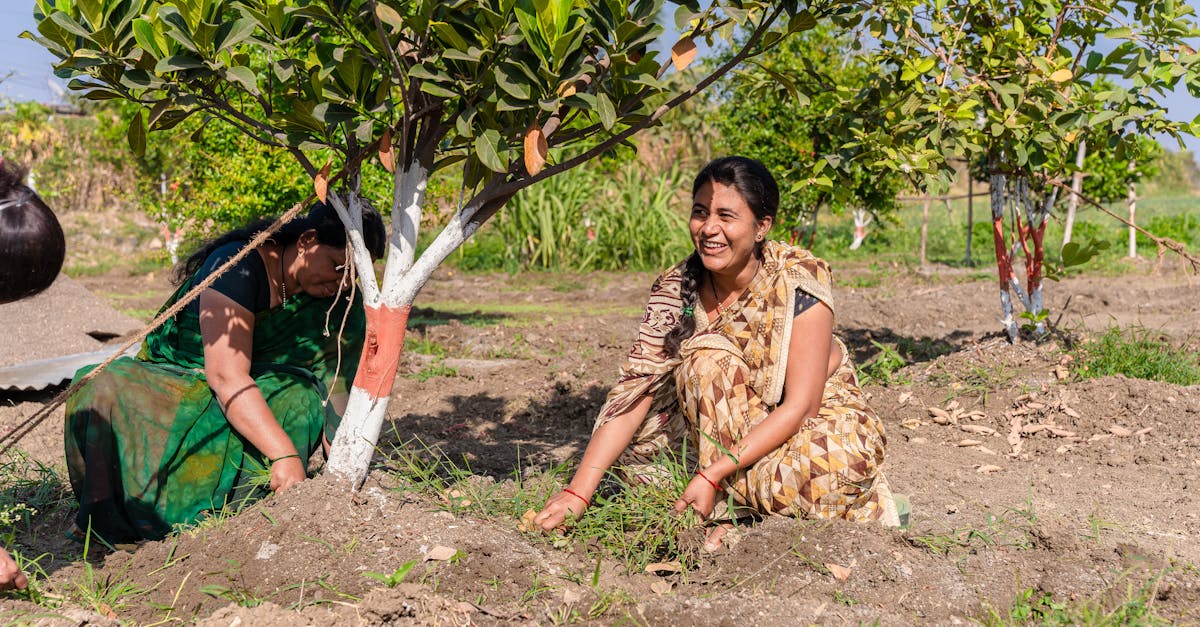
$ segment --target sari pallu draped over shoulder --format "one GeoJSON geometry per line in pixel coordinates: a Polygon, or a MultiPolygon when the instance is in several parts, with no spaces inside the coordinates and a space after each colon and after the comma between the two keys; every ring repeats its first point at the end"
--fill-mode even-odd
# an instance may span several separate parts
{"type": "MultiPolygon", "coordinates": [[[[120,358],[67,400],[66,456],[72,486],[81,506],[76,521],[81,529],[91,529],[110,542],[161,538],[178,526],[194,524],[208,513],[263,497],[267,492],[268,460],[231,427],[206,380],[203,368],[203,345],[197,313],[185,308],[146,339],[137,358],[120,358]]],[[[331,442],[341,417],[327,403],[328,395],[347,391],[357,368],[366,326],[361,304],[348,298],[318,299],[299,293],[276,308],[256,314],[250,374],[305,464],[319,445],[323,431],[331,442]]],[[[170,307],[189,286],[185,283],[164,305],[170,307]]]]}
{"type": "MultiPolygon", "coordinates": [[[[766,241],[762,249],[762,265],[741,297],[710,323],[701,311],[696,312],[696,334],[682,343],[681,352],[703,347],[714,340],[712,331],[737,344],[752,374],[751,385],[768,405],[777,405],[782,396],[797,288],[804,291],[835,310],[832,297],[832,280],[828,264],[806,250],[774,241],[766,241]]],[[[664,338],[679,323],[682,306],[681,289],[684,261],[657,277],[652,287],[636,340],[596,422],[596,428],[626,412],[640,399],[647,395],[663,398],[674,397],[674,381],[670,375],[681,362],[681,358],[667,358],[663,352],[664,338]]]]}

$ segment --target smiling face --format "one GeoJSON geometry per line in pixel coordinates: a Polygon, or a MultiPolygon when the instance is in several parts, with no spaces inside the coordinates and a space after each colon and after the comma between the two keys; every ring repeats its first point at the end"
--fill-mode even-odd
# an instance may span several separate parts
{"type": "Polygon", "coordinates": [[[346,257],[345,249],[320,243],[317,238],[316,231],[309,229],[296,241],[297,253],[295,273],[298,284],[298,290],[318,298],[326,298],[334,296],[344,285],[347,275],[345,271],[346,257]]]}
{"type": "Polygon", "coordinates": [[[772,217],[756,218],[753,211],[735,187],[711,181],[702,185],[695,195],[689,226],[694,246],[705,268],[719,277],[736,278],[743,272],[757,267],[749,262],[755,255],[759,242],[772,225],[772,217]]]}

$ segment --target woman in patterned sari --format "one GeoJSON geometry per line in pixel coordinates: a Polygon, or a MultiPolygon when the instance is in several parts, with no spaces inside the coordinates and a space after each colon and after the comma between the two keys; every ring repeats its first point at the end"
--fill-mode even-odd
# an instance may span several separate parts
{"type": "MultiPolygon", "coordinates": [[[[655,280],[634,347],[597,420],[593,435],[570,485],[549,500],[533,520],[545,530],[556,528],[569,516],[581,516],[605,472],[615,464],[626,474],[647,481],[662,473],[651,461],[666,446],[698,453],[688,464],[696,472],[674,505],[679,513],[691,507],[703,518],[728,520],[736,512],[713,512],[730,500],[739,512],[899,523],[881,467],[886,439],[878,416],[867,406],[844,344],[832,334],[834,314],[829,267],[806,250],[765,239],[778,208],[778,187],[762,163],[742,157],[727,157],[710,162],[695,179],[689,228],[696,252],[655,280]]],[[[705,548],[716,549],[731,525],[724,523],[711,529],[705,548]]]]}
{"type": "MultiPolygon", "coordinates": [[[[366,327],[361,305],[349,297],[346,232],[331,206],[319,203],[305,217],[294,219],[215,281],[207,290],[147,338],[136,358],[120,358],[68,399],[65,446],[72,487],[80,505],[76,523],[110,542],[157,539],[212,512],[241,505],[304,480],[309,456],[332,441],[358,361],[366,327]]],[[[204,244],[175,270],[178,287],[164,308],[211,274],[274,221],[265,219],[204,244]]],[[[367,207],[363,217],[363,236],[373,258],[381,257],[386,236],[380,215],[367,207]]]]}

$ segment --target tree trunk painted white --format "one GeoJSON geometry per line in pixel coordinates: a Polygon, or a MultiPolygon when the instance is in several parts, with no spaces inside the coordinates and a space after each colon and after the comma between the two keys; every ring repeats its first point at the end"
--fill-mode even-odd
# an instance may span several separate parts
{"type": "Polygon", "coordinates": [[[408,312],[418,293],[439,265],[471,235],[478,225],[471,221],[482,204],[477,201],[462,207],[419,258],[414,258],[428,173],[417,166],[398,175],[392,226],[382,285],[377,288],[369,254],[362,245],[361,217],[356,224],[353,218],[360,215],[354,198],[348,206],[339,198],[331,197],[332,203],[348,226],[354,246],[354,262],[361,278],[368,318],[368,339],[346,410],[331,449],[327,469],[334,476],[348,481],[356,489],[363,485],[385,419],[401,350],[408,312]]]}
{"type": "Polygon", "coordinates": [[[1075,164],[1077,168],[1072,177],[1072,193],[1068,199],[1066,216],[1064,222],[1063,246],[1070,242],[1080,196],[1082,192],[1082,183],[1084,175],[1083,167],[1087,152],[1086,140],[1081,139],[1078,147],[1075,164]]]}
{"type": "Polygon", "coordinates": [[[1128,192],[1127,196],[1129,219],[1130,226],[1128,228],[1128,254],[1129,258],[1137,258],[1136,243],[1136,228],[1132,225],[1136,224],[1136,183],[1133,179],[1133,173],[1136,168],[1136,161],[1130,161],[1128,165],[1128,170],[1130,173],[1130,179],[1128,185],[1128,192]]]}
{"type": "Polygon", "coordinates": [[[993,236],[1000,289],[1001,316],[1000,321],[1011,341],[1016,341],[1018,330],[1013,314],[1013,307],[1009,289],[1019,288],[1012,271],[1010,250],[1005,241],[1003,230],[1003,216],[1007,198],[1007,177],[1003,174],[992,174],[990,178],[990,201],[992,214],[993,236]]]}

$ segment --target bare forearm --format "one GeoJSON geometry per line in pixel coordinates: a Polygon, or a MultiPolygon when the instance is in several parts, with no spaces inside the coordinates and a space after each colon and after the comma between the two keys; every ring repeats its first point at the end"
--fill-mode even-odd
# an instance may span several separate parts
{"type": "Polygon", "coordinates": [[[607,422],[594,432],[578,468],[568,487],[589,499],[599,484],[604,475],[633,439],[644,419],[652,401],[651,397],[646,397],[627,412],[607,422]]]}
{"type": "MultiPolygon", "coordinates": [[[[708,479],[717,482],[735,473],[738,469],[752,466],[760,459],[782,446],[799,431],[805,412],[786,406],[780,406],[765,419],[749,431],[744,437],[729,448],[729,455],[722,455],[702,471],[708,479]]],[[[816,414],[815,409],[810,414],[816,414]]]]}
{"type": "Polygon", "coordinates": [[[245,438],[258,450],[270,459],[297,454],[296,449],[290,438],[276,419],[261,392],[252,379],[248,377],[230,379],[210,384],[225,413],[227,419],[234,430],[245,438]]]}

